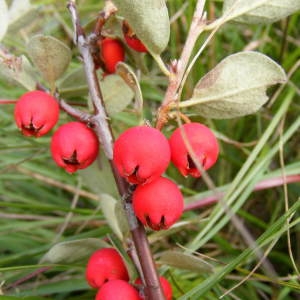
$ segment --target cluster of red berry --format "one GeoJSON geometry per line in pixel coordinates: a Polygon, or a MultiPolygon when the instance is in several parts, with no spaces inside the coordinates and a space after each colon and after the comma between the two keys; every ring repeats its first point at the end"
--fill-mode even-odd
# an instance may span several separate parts
{"type": "MultiPolygon", "coordinates": [[[[142,280],[138,278],[134,282],[134,284],[130,284],[128,271],[122,258],[118,251],[113,248],[103,248],[94,252],[89,259],[86,269],[86,280],[92,288],[98,289],[95,300],[126,300],[124,299],[133,300],[140,300],[144,299],[143,287],[142,280]]],[[[170,284],[167,279],[161,276],[160,281],[166,300],[172,300],[172,289],[170,284]]]]}
{"type": "MultiPolygon", "coordinates": [[[[98,154],[99,144],[97,137],[92,129],[88,128],[84,123],[78,122],[69,122],[59,127],[52,136],[51,145],[51,151],[53,159],[59,166],[64,168],[68,172],[72,173],[79,169],[83,169],[89,166],[96,158],[98,154]]],[[[57,100],[46,92],[37,90],[28,92],[22,95],[16,104],[14,113],[15,119],[17,125],[25,136],[29,136],[40,137],[48,133],[57,123],[59,116],[59,106],[57,100]]]]}
{"type": "Polygon", "coordinates": [[[189,145],[197,160],[206,171],[216,162],[219,151],[217,140],[211,130],[204,125],[197,123],[187,123],[174,131],[169,140],[157,129],[147,126],[138,126],[130,128],[121,134],[114,144],[113,160],[119,172],[129,183],[137,185],[132,198],[133,208],[136,215],[143,224],[148,226],[154,230],[167,229],[179,219],[182,213],[184,204],[181,192],[174,182],[161,176],[169,165],[171,160],[184,176],[190,175],[196,177],[201,176],[200,172],[190,156],[189,145]]]}
{"type": "MultiPolygon", "coordinates": [[[[125,58],[125,50],[121,41],[115,38],[107,37],[103,37],[97,41],[97,45],[100,50],[100,59],[102,63],[104,69],[107,74],[113,74],[116,70],[116,66],[118,62],[123,62],[125,58]]],[[[122,30],[123,28],[124,39],[128,47],[138,52],[147,52],[147,49],[131,29],[126,21],[124,20],[122,30]]]]}
{"type": "MultiPolygon", "coordinates": [[[[190,175],[198,178],[201,174],[190,154],[192,152],[205,171],[216,162],[219,150],[216,138],[209,128],[202,124],[196,123],[187,123],[173,132],[169,140],[157,129],[145,125],[130,128],[121,134],[114,144],[113,155],[113,161],[121,176],[125,178],[129,183],[137,185],[132,197],[133,208],[136,215],[141,222],[154,230],[167,229],[179,219],[182,213],[184,204],[183,197],[180,190],[174,182],[162,176],[171,160],[184,176],[190,175]]],[[[72,173],[79,169],[87,168],[96,158],[99,150],[99,141],[93,130],[80,122],[70,122],[59,127],[52,136],[51,145],[52,156],[57,165],[72,173]]],[[[59,116],[59,106],[55,98],[42,91],[32,91],[26,93],[20,98],[15,107],[15,118],[17,125],[22,131],[24,135],[39,137],[47,133],[55,126],[59,116]]]]}

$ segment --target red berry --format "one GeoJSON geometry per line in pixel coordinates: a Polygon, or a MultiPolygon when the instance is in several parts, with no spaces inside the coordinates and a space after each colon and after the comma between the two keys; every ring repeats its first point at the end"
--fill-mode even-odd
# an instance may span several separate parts
{"type": "Polygon", "coordinates": [[[101,40],[100,41],[100,51],[102,60],[105,66],[105,71],[110,74],[115,72],[116,64],[121,61],[124,61],[125,56],[125,52],[122,44],[119,40],[111,38],[105,38],[101,40]]]}
{"type": "Polygon", "coordinates": [[[83,169],[89,166],[96,158],[98,154],[99,145],[97,137],[93,130],[89,128],[84,124],[79,122],[70,122],[59,127],[52,137],[51,144],[51,150],[52,156],[57,165],[63,168],[68,172],[72,173],[79,169],[83,169]]]}
{"type": "Polygon", "coordinates": [[[136,36],[136,35],[131,36],[129,35],[125,35],[124,38],[128,46],[132,49],[138,52],[148,52],[147,48],[145,46],[136,36]]]}
{"type": "Polygon", "coordinates": [[[161,177],[145,185],[139,185],[133,193],[132,203],[134,211],[139,220],[145,225],[147,225],[154,230],[167,229],[179,219],[182,213],[184,204],[181,192],[174,182],[166,178],[161,177]]]}
{"type": "Polygon", "coordinates": [[[148,52],[146,47],[145,46],[136,35],[132,30],[128,23],[124,19],[122,27],[124,38],[128,46],[134,50],[140,52],[148,52]]]}
{"type": "Polygon", "coordinates": [[[127,281],[129,280],[129,276],[125,265],[121,256],[118,251],[113,248],[103,248],[96,251],[90,256],[86,269],[86,279],[90,286],[94,288],[99,288],[107,281],[119,279],[127,281]]]}
{"type": "Polygon", "coordinates": [[[36,90],[28,92],[22,95],[16,104],[14,114],[15,120],[17,125],[25,136],[32,136],[39,137],[46,134],[48,132],[54,127],[58,120],[59,114],[59,106],[55,98],[43,91],[36,90]]]}
{"type": "MultiPolygon", "coordinates": [[[[172,289],[171,285],[167,279],[165,277],[161,276],[159,278],[160,282],[164,295],[166,299],[167,300],[172,300],[172,289]]],[[[142,282],[140,278],[139,278],[135,280],[135,284],[140,285],[142,284],[142,282]]]]}
{"type": "MultiPolygon", "coordinates": [[[[197,123],[187,123],[182,126],[188,141],[195,154],[199,162],[203,167],[205,171],[214,165],[218,157],[219,151],[219,147],[215,136],[211,130],[203,124],[197,123]]],[[[190,175],[194,177],[199,177],[201,176],[200,172],[197,168],[192,159],[190,155],[180,128],[177,128],[171,136],[169,140],[171,151],[171,159],[174,164],[184,176],[190,175]]]]}
{"type": "Polygon", "coordinates": [[[113,160],[121,176],[125,177],[130,183],[139,184],[147,183],[160,176],[166,169],[170,161],[170,150],[168,141],[160,131],[154,128],[146,126],[137,126],[129,129],[122,133],[116,141],[114,145],[114,149],[113,160]]]}
{"type": "Polygon", "coordinates": [[[142,300],[142,299],[139,295],[138,291],[131,285],[127,282],[122,280],[111,280],[103,285],[99,290],[96,296],[95,300],[142,300]]]}

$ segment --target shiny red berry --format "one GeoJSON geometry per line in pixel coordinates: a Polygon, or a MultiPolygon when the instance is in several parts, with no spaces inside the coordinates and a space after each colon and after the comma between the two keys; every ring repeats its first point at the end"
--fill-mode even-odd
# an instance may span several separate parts
{"type": "MultiPolygon", "coordinates": [[[[172,287],[168,280],[165,277],[161,276],[159,278],[160,282],[164,295],[166,299],[167,300],[172,300],[172,287]]],[[[139,277],[136,281],[135,279],[135,284],[140,285],[143,283],[139,277]]]]}
{"type": "Polygon", "coordinates": [[[87,264],[86,271],[86,279],[90,286],[94,288],[99,288],[107,281],[119,279],[127,281],[129,280],[129,276],[125,265],[121,256],[118,251],[113,248],[103,248],[96,251],[91,255],[87,264]]]}
{"type": "Polygon", "coordinates": [[[95,300],[142,300],[137,290],[131,285],[127,282],[122,280],[111,280],[103,285],[99,290],[96,296],[95,300]]]}
{"type": "Polygon", "coordinates": [[[51,144],[51,150],[52,156],[57,165],[63,168],[68,172],[73,173],[79,169],[83,169],[89,166],[96,158],[98,154],[99,146],[98,140],[96,135],[93,130],[89,128],[84,124],[80,122],[70,122],[59,127],[52,137],[51,144]]]}
{"type": "Polygon", "coordinates": [[[105,71],[110,74],[115,72],[116,64],[125,60],[125,52],[122,44],[119,40],[111,38],[105,38],[101,40],[100,41],[100,48],[101,58],[105,66],[105,71]]]}
{"type": "Polygon", "coordinates": [[[122,133],[116,141],[114,145],[113,154],[113,160],[121,176],[125,177],[130,183],[139,184],[148,183],[161,175],[166,169],[170,161],[170,150],[168,141],[160,131],[154,128],[146,126],[137,126],[129,129],[122,133]]]}
{"type": "Polygon", "coordinates": [[[47,93],[42,91],[37,90],[28,92],[22,95],[18,101],[15,106],[14,115],[17,126],[21,129],[22,133],[26,136],[32,136],[39,137],[46,134],[48,132],[54,127],[58,120],[59,116],[59,106],[55,98],[47,93]]]}
{"type": "Polygon", "coordinates": [[[132,30],[129,25],[126,21],[123,21],[123,25],[122,27],[124,38],[126,42],[127,45],[132,49],[138,52],[148,52],[146,47],[145,46],[136,35],[132,30]]]}
{"type": "Polygon", "coordinates": [[[144,45],[136,36],[136,35],[131,36],[129,35],[125,35],[124,38],[126,42],[127,45],[132,49],[138,52],[148,52],[147,48],[144,45]]]}
{"type": "Polygon", "coordinates": [[[139,185],[133,193],[132,202],[134,211],[139,220],[145,225],[147,225],[154,230],[167,229],[179,219],[183,211],[184,202],[181,192],[175,183],[167,178],[159,177],[159,178],[145,185],[139,185]]]}
{"type": "Polygon", "coordinates": [[[182,126],[182,128],[178,128],[174,131],[169,140],[171,151],[171,159],[174,164],[184,176],[190,175],[194,177],[200,177],[201,175],[200,171],[197,168],[190,155],[183,135],[181,129],[183,129],[187,139],[197,158],[199,163],[203,166],[204,170],[206,170],[213,166],[217,160],[219,152],[219,147],[215,136],[211,130],[203,124],[197,123],[187,123],[182,126]]]}

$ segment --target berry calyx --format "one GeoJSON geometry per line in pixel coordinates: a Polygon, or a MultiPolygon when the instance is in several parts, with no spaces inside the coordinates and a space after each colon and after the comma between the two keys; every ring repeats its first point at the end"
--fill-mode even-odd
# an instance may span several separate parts
{"type": "MultiPolygon", "coordinates": [[[[199,163],[203,166],[204,170],[211,168],[217,160],[219,152],[219,148],[216,137],[210,129],[204,125],[199,123],[188,123],[181,126],[184,131],[186,138],[197,158],[199,163]]],[[[181,131],[181,128],[177,128],[171,136],[169,140],[171,152],[171,160],[174,164],[184,176],[190,175],[194,177],[200,177],[201,175],[200,171],[198,170],[189,153],[188,148],[185,142],[185,139],[181,131]]]]}
{"type": "Polygon", "coordinates": [[[121,62],[124,61],[125,57],[125,52],[122,44],[119,40],[107,37],[102,39],[98,42],[98,44],[100,48],[100,55],[105,67],[105,71],[109,74],[114,73],[116,69],[116,64],[121,61],[121,62]]]}
{"type": "Polygon", "coordinates": [[[137,290],[131,285],[127,282],[122,280],[111,280],[103,285],[99,290],[96,296],[95,300],[142,300],[137,290]]]}
{"type": "Polygon", "coordinates": [[[161,177],[147,184],[137,186],[136,190],[133,192],[132,201],[134,211],[139,220],[146,226],[148,226],[154,230],[168,229],[172,225],[179,219],[183,211],[184,203],[182,193],[174,182],[166,178],[161,177]]]}
{"type": "MultiPolygon", "coordinates": [[[[166,299],[167,300],[172,300],[172,287],[168,280],[165,277],[161,276],[159,278],[160,282],[164,295],[166,299]]],[[[135,284],[137,285],[141,285],[142,283],[141,279],[139,278],[135,280],[135,284]]]]}
{"type": "Polygon", "coordinates": [[[170,150],[168,141],[160,131],[154,128],[146,126],[137,126],[128,129],[119,136],[114,145],[113,152],[113,160],[121,176],[125,177],[128,182],[135,184],[141,184],[148,183],[157,178],[165,171],[170,161],[170,150]]]}
{"type": "Polygon", "coordinates": [[[98,154],[99,147],[99,143],[96,135],[93,130],[89,128],[84,124],[80,122],[70,122],[59,127],[52,137],[51,144],[51,150],[52,156],[57,165],[63,168],[68,172],[73,173],[79,169],[83,169],[87,167],[94,162],[98,154]]]}
{"type": "Polygon", "coordinates": [[[50,131],[54,127],[58,120],[59,116],[59,106],[55,98],[43,91],[35,90],[26,93],[22,95],[16,104],[14,112],[15,121],[18,127],[22,131],[23,135],[28,136],[40,137],[44,135],[50,131]]]}
{"type": "Polygon", "coordinates": [[[132,49],[138,52],[148,52],[147,48],[145,46],[132,30],[129,26],[129,24],[125,21],[123,21],[123,25],[122,27],[124,38],[126,42],[127,45],[132,49]]]}
{"type": "Polygon", "coordinates": [[[107,281],[119,279],[127,281],[129,280],[129,276],[125,265],[121,256],[118,251],[113,248],[103,248],[96,251],[91,255],[87,264],[86,271],[86,279],[90,286],[94,288],[99,288],[107,281]]]}

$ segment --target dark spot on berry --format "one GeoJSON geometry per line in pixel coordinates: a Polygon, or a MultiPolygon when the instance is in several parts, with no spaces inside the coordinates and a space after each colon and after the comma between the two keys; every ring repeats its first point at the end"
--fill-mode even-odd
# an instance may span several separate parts
{"type": "Polygon", "coordinates": [[[64,163],[70,165],[80,165],[80,163],[77,159],[77,153],[75,149],[74,151],[70,157],[68,158],[63,158],[64,163]]]}

